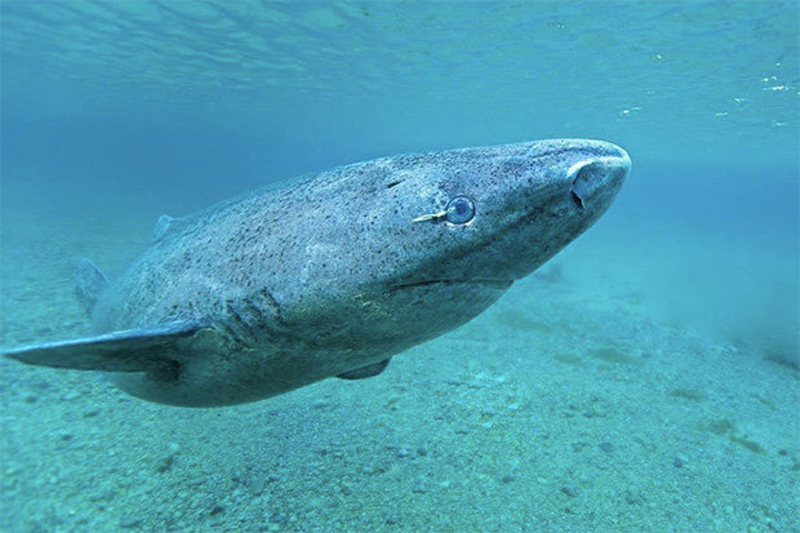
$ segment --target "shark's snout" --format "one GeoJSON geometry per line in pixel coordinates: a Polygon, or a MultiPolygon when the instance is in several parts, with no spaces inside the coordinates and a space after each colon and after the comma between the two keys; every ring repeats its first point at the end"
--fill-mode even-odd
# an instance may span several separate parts
{"type": "Polygon", "coordinates": [[[630,170],[631,162],[627,153],[620,148],[616,147],[617,155],[587,158],[572,165],[567,172],[567,177],[571,184],[570,189],[570,194],[577,207],[582,210],[593,206],[597,197],[613,197],[621,186],[630,170]]]}

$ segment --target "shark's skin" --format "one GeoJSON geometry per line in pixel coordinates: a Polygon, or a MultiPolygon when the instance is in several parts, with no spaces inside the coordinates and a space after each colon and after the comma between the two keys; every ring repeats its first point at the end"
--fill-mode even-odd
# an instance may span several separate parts
{"type": "Polygon", "coordinates": [[[608,209],[630,170],[629,156],[615,144],[585,140],[552,140],[390,157],[341,167],[276,188],[260,190],[211,208],[166,230],[160,223],[159,240],[101,293],[91,316],[97,337],[17,349],[5,355],[33,364],[110,371],[112,380],[128,393],[155,402],[185,406],[221,406],[260,400],[333,376],[356,378],[378,374],[391,356],[462,325],[490,306],[517,280],[532,272],[593,224],[608,209]]]}

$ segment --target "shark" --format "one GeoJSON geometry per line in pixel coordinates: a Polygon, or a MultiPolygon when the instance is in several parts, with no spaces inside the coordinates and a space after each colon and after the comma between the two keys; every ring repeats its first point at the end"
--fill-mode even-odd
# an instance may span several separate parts
{"type": "Polygon", "coordinates": [[[393,356],[465,324],[496,302],[515,282],[533,272],[595,223],[613,202],[632,168],[628,153],[610,142],[584,139],[555,139],[393,156],[355,163],[259,189],[179,220],[164,216],[157,223],[153,243],[116,279],[109,281],[90,260],[82,261],[75,276],[78,299],[90,315],[92,336],[4,350],[4,356],[30,365],[104,372],[123,391],[151,402],[188,407],[218,407],[258,401],[329,378],[362,379],[381,374],[393,356]]]}

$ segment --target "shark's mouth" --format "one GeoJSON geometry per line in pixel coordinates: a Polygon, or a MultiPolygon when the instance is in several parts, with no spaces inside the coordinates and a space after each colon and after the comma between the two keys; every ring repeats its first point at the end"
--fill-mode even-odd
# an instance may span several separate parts
{"type": "Polygon", "coordinates": [[[414,288],[442,286],[467,285],[477,285],[486,288],[504,290],[510,287],[514,280],[500,279],[486,279],[478,278],[476,279],[435,279],[396,284],[392,286],[392,290],[400,290],[414,288]]]}

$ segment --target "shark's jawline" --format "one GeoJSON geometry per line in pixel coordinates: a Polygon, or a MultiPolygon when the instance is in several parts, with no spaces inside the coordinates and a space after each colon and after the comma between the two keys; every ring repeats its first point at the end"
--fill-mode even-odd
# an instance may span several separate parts
{"type": "Polygon", "coordinates": [[[447,285],[452,284],[478,285],[486,287],[501,289],[506,289],[511,286],[514,280],[498,279],[433,279],[421,281],[395,284],[391,286],[391,290],[398,290],[439,284],[443,284],[447,285]]]}

